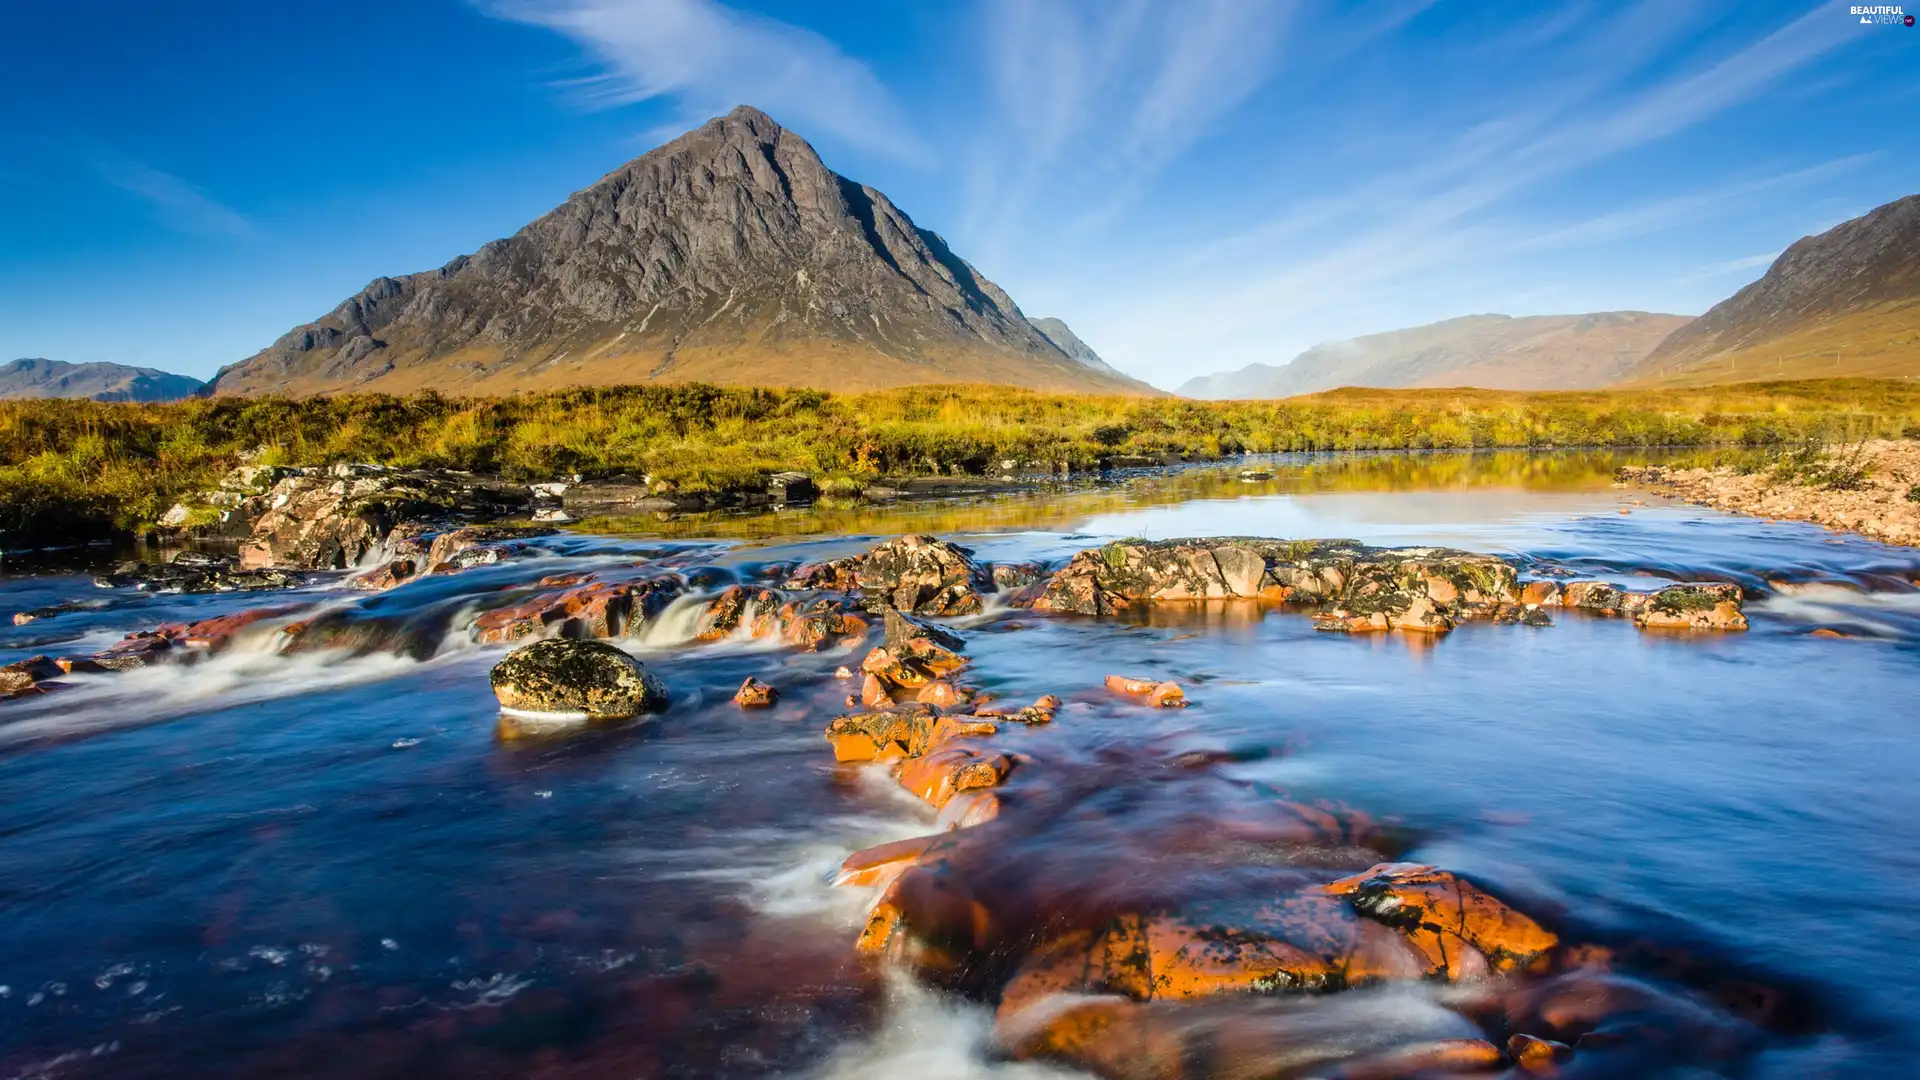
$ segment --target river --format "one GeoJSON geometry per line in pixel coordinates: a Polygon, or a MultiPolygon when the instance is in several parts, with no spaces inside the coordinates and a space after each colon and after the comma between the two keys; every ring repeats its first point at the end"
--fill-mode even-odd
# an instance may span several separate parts
{"type": "MultiPolygon", "coordinates": [[[[713,588],[774,565],[852,553],[899,532],[936,532],[993,561],[1051,561],[1116,538],[1245,535],[1463,547],[1642,587],[1704,577],[1746,585],[1749,632],[1677,636],[1566,612],[1547,628],[1468,623],[1443,638],[1325,634],[1301,615],[1247,605],[1155,610],[1149,618],[1093,619],[996,608],[960,622],[976,683],[1013,701],[1052,691],[1069,703],[1051,726],[1003,736],[1062,769],[1133,760],[1144,752],[1221,751],[1224,777],[1360,808],[1404,836],[1408,858],[1461,872],[1603,933],[1670,940],[1792,990],[1817,1019],[1722,1067],[1728,1076],[1910,1076],[1920,1047],[1920,738],[1920,554],[1802,525],[1737,518],[1610,486],[1610,455],[1277,458],[1246,482],[1240,465],[970,502],[592,525],[542,542],[531,556],[365,595],[329,578],[291,593],[168,597],[94,587],[87,576],[53,573],[0,577],[0,613],[77,600],[94,606],[0,631],[0,661],[98,650],[134,629],[299,601],[381,629],[351,638],[363,647],[281,654],[254,637],[204,662],[74,678],[61,691],[0,706],[0,1077],[948,1077],[1077,1075],[1060,1066],[1003,1060],[990,1049],[991,1005],[916,983],[853,952],[870,892],[828,884],[850,851],[929,831],[934,815],[874,766],[836,765],[821,735],[864,648],[802,652],[752,640],[692,643],[679,607],[628,648],[668,682],[675,704],[659,718],[547,739],[502,739],[486,671],[507,649],[473,644],[466,629],[489,597],[547,574],[648,561],[692,569],[713,588]],[[1102,676],[1137,671],[1181,682],[1194,707],[1152,711],[1114,702],[1102,676]],[[746,713],[729,699],[749,674],[780,686],[781,705],[746,713]]],[[[1146,797],[1113,810],[1120,833],[1152,837],[1167,808],[1146,797]]],[[[1102,849],[1082,844],[1059,859],[1103,873],[1102,849]]],[[[1139,851],[1115,847],[1112,870],[1151,874],[1139,851]]],[[[1717,1075],[1678,1060],[1633,1075],[1717,1075]]]]}

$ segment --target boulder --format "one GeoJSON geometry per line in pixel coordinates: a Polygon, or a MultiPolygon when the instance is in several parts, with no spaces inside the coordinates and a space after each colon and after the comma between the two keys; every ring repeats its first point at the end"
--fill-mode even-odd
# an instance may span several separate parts
{"type": "Polygon", "coordinates": [[[625,582],[603,582],[586,575],[558,575],[542,580],[536,585],[550,588],[516,604],[483,612],[473,623],[474,638],[482,644],[503,644],[524,638],[555,633],[568,638],[597,639],[636,635],[684,590],[684,581],[673,574],[625,582]]]}
{"type": "Polygon", "coordinates": [[[306,578],[299,574],[273,568],[237,569],[233,559],[180,551],[170,563],[123,562],[106,574],[96,576],[93,583],[100,588],[130,588],[147,592],[193,594],[240,591],[261,591],[296,587],[306,583],[306,578]]]}
{"type": "Polygon", "coordinates": [[[757,708],[768,707],[776,703],[778,696],[778,689],[749,676],[739,687],[733,699],[735,704],[743,708],[757,708]]]}
{"type": "Polygon", "coordinates": [[[1669,586],[1652,593],[1632,614],[1633,624],[1644,629],[1710,630],[1735,631],[1748,629],[1748,623],[1741,609],[1742,592],[1738,585],[1719,583],[1688,583],[1669,586]]]}
{"type": "Polygon", "coordinates": [[[1559,942],[1557,936],[1459,876],[1427,865],[1384,863],[1326,886],[1327,893],[1347,898],[1357,912],[1400,930],[1424,957],[1429,974],[1453,980],[1483,976],[1490,971],[1533,971],[1559,942]]]}
{"type": "Polygon", "coordinates": [[[498,517],[524,509],[531,499],[525,488],[449,472],[391,469],[377,466],[345,464],[324,469],[300,470],[276,481],[266,493],[247,498],[235,511],[252,521],[251,533],[240,549],[241,568],[341,569],[351,567],[382,546],[391,530],[405,520],[498,517]]]}
{"type": "Polygon", "coordinates": [[[1353,632],[1394,629],[1417,632],[1445,632],[1460,618],[1491,616],[1498,605],[1519,599],[1514,567],[1496,557],[1435,548],[1375,549],[1349,541],[1279,541],[1244,537],[1156,541],[1128,540],[1081,552],[1051,578],[1033,606],[1037,609],[1095,615],[1112,614],[1141,604],[1239,599],[1310,605],[1320,610],[1323,628],[1353,632]]]}
{"type": "Polygon", "coordinates": [[[582,714],[595,719],[621,718],[664,710],[669,702],[664,685],[640,661],[612,645],[596,641],[544,640],[519,648],[497,664],[490,673],[491,685],[502,707],[520,712],[582,714]]]}
{"type": "Polygon", "coordinates": [[[0,700],[29,695],[41,692],[40,684],[56,678],[65,672],[55,661],[43,654],[0,666],[0,700]]]}
{"type": "Polygon", "coordinates": [[[973,559],[970,550],[927,535],[904,536],[877,546],[859,558],[854,571],[858,585],[875,609],[892,607],[908,614],[946,616],[977,614],[984,609],[983,595],[993,589],[989,575],[973,559]]]}
{"type": "Polygon", "coordinates": [[[1113,692],[1131,697],[1142,699],[1148,704],[1158,707],[1184,708],[1187,704],[1183,689],[1174,682],[1115,675],[1108,675],[1105,680],[1106,687],[1113,692]]]}
{"type": "Polygon", "coordinates": [[[447,573],[475,566],[497,563],[524,549],[525,541],[555,534],[558,530],[547,526],[507,526],[484,525],[458,528],[440,534],[433,539],[424,562],[430,573],[447,573]]]}
{"type": "Polygon", "coordinates": [[[814,483],[806,474],[798,472],[780,472],[768,477],[767,492],[779,504],[811,502],[817,494],[814,483]]]}

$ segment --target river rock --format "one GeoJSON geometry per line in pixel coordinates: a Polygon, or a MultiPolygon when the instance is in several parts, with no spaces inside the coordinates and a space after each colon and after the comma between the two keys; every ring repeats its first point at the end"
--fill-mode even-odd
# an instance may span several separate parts
{"type": "Polygon", "coordinates": [[[941,616],[974,615],[983,610],[983,596],[994,589],[989,574],[974,561],[970,550],[927,535],[904,536],[877,546],[858,560],[855,571],[859,587],[876,606],[894,608],[909,614],[941,616]]]}
{"type": "Polygon", "coordinates": [[[592,575],[558,575],[540,580],[535,586],[548,588],[516,604],[486,611],[476,618],[471,632],[481,644],[503,644],[529,637],[555,633],[566,638],[595,639],[639,635],[685,588],[684,579],[672,574],[625,582],[609,582],[592,579],[592,575]]]}
{"type": "Polygon", "coordinates": [[[1738,585],[1722,583],[1689,583],[1669,586],[1654,592],[1632,613],[1633,623],[1644,629],[1719,630],[1735,631],[1748,629],[1748,622],[1741,610],[1742,592],[1738,585]]]}
{"type": "Polygon", "coordinates": [[[1356,911],[1402,931],[1425,959],[1429,974],[1452,980],[1483,976],[1485,972],[1527,970],[1559,944],[1557,936],[1459,876],[1427,865],[1388,863],[1327,885],[1327,892],[1349,899],[1356,911]]]}
{"type": "Polygon", "coordinates": [[[743,708],[760,708],[774,705],[778,698],[778,692],[776,688],[749,676],[743,681],[733,698],[734,703],[743,708]]]}
{"type": "Polygon", "coordinates": [[[38,655],[0,667],[0,700],[31,695],[42,692],[40,684],[57,678],[65,672],[52,658],[42,655],[38,655]]]}
{"type": "Polygon", "coordinates": [[[553,713],[582,713],[593,719],[623,718],[666,709],[669,700],[663,683],[638,660],[612,645],[596,641],[544,640],[517,649],[491,669],[491,685],[502,707],[522,712],[553,713]]]}
{"type": "Polygon", "coordinates": [[[351,567],[381,546],[394,526],[409,520],[504,516],[522,509],[531,501],[526,488],[449,472],[392,469],[370,465],[342,464],[323,469],[305,470],[278,480],[267,493],[249,498],[240,509],[253,520],[251,534],[240,550],[242,568],[338,569],[351,567]]]}
{"type": "Polygon", "coordinates": [[[273,568],[239,569],[230,558],[205,556],[192,552],[180,552],[171,563],[122,562],[109,573],[94,577],[94,585],[103,588],[131,588],[146,592],[195,594],[217,592],[274,590],[296,587],[307,583],[303,575],[273,568]]]}
{"type": "Polygon", "coordinates": [[[1183,689],[1175,682],[1108,674],[1104,685],[1113,692],[1142,700],[1156,707],[1184,708],[1187,703],[1183,689]]]}
{"type": "Polygon", "coordinates": [[[1122,541],[1079,553],[1049,580],[1034,608],[1100,616],[1151,603],[1254,599],[1317,607],[1323,628],[1349,631],[1386,630],[1445,632],[1460,618],[1489,618],[1499,606],[1519,599],[1515,569],[1497,557],[1436,548],[1378,549],[1347,541],[1282,541],[1246,537],[1156,541],[1122,541]]]}

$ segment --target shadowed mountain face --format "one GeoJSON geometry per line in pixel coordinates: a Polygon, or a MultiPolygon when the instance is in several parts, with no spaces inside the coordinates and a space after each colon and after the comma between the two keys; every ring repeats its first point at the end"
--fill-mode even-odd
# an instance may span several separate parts
{"type": "Polygon", "coordinates": [[[131,402],[165,402],[192,396],[204,386],[199,380],[154,369],[99,362],[78,364],[42,359],[20,359],[0,366],[0,398],[86,398],[102,401],[131,402]]]}
{"type": "Polygon", "coordinates": [[[1575,315],[1533,316],[1477,315],[1316,346],[1283,366],[1254,364],[1240,370],[1192,379],[1178,389],[1181,394],[1200,398],[1278,398],[1348,386],[1391,388],[1472,386],[1493,389],[1529,390],[1598,388],[1610,384],[1637,366],[1664,337],[1689,321],[1684,316],[1625,311],[1575,315]]]}
{"type": "Polygon", "coordinates": [[[1010,298],[879,192],[829,171],[810,145],[757,110],[743,106],[617,169],[515,234],[433,271],[375,281],[327,315],[220,374],[215,393],[319,393],[361,389],[401,393],[430,388],[452,393],[490,393],[571,385],[697,381],[852,390],[937,382],[991,382],[1054,390],[1153,393],[1149,387],[1071,359],[1028,322],[1010,298]]]}
{"type": "Polygon", "coordinates": [[[1633,374],[1635,382],[1650,384],[1693,384],[1785,378],[1848,377],[1896,377],[1920,375],[1920,194],[1884,205],[1819,235],[1799,239],[1776,259],[1766,274],[1664,341],[1633,374]]]}

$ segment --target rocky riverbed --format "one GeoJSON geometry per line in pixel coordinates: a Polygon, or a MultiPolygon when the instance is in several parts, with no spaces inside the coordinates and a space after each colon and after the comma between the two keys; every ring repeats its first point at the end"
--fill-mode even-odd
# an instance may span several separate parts
{"type": "Polygon", "coordinates": [[[1894,548],[1666,506],[1623,506],[1603,484],[1587,491],[1378,499],[1266,496],[1085,518],[1080,528],[957,537],[914,534],[747,546],[456,524],[399,530],[347,569],[309,568],[279,592],[171,592],[75,579],[11,579],[2,594],[30,617],[0,638],[0,789],[16,824],[0,841],[14,884],[0,977],[5,1075],[600,1075],[1611,1076],[1879,1075],[1917,1051],[1897,1034],[1920,977],[1904,950],[1920,885],[1882,850],[1917,838],[1895,792],[1912,753],[1873,722],[1915,689],[1920,563],[1894,548]],[[1831,883],[1883,856],[1878,889],[1837,899],[1831,883]],[[1317,523],[1357,539],[1278,539],[1317,523]]]}
{"type": "Polygon", "coordinates": [[[1731,467],[1675,468],[1657,465],[1624,467],[1619,474],[1622,481],[1647,486],[1714,509],[1778,520],[1804,521],[1856,533],[1889,543],[1920,547],[1920,440],[1873,440],[1854,447],[1836,446],[1827,451],[1834,459],[1856,460],[1865,470],[1857,479],[1850,477],[1837,486],[1831,480],[1810,482],[1777,476],[1766,470],[1744,472],[1731,467]]]}

